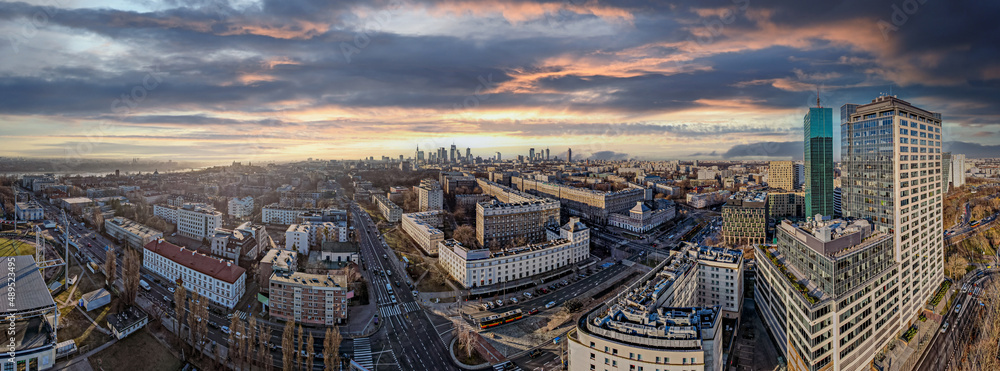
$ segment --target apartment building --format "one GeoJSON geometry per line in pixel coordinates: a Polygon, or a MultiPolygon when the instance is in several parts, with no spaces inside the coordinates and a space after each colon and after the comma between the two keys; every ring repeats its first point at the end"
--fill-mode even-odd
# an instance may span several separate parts
{"type": "Polygon", "coordinates": [[[429,179],[423,179],[419,185],[414,187],[414,191],[418,193],[418,199],[419,211],[426,211],[443,209],[444,192],[439,182],[429,179]]]}
{"type": "Polygon", "coordinates": [[[743,295],[743,275],[744,267],[742,250],[714,247],[698,246],[694,244],[685,242],[687,246],[681,249],[698,262],[697,271],[697,306],[706,306],[721,307],[723,318],[739,318],[742,311],[743,295]]]}
{"type": "Polygon", "coordinates": [[[246,270],[232,261],[211,257],[159,239],[145,244],[143,252],[143,267],[162,277],[168,282],[176,282],[182,284],[189,291],[196,291],[210,300],[224,307],[232,309],[245,293],[246,270]]]}
{"type": "Polygon", "coordinates": [[[491,196],[499,201],[505,203],[520,203],[534,201],[541,199],[541,197],[535,196],[492,181],[488,181],[484,179],[477,179],[477,185],[483,190],[483,194],[491,196]]]}
{"type": "Polygon", "coordinates": [[[698,263],[687,253],[675,253],[616,297],[582,316],[576,328],[567,334],[568,369],[572,371],[611,370],[655,370],[686,371],[695,370],[714,371],[723,369],[723,354],[722,315],[720,306],[697,306],[699,277],[698,263]]]}
{"type": "Polygon", "coordinates": [[[537,198],[531,201],[518,203],[504,203],[495,201],[488,203],[477,203],[476,208],[476,238],[480,247],[506,247],[511,246],[522,239],[528,242],[536,242],[544,240],[546,235],[545,230],[548,226],[558,225],[560,213],[560,203],[554,200],[537,198]]]}
{"type": "Polygon", "coordinates": [[[285,243],[286,249],[298,251],[303,254],[308,254],[310,250],[314,250],[320,246],[323,242],[330,241],[346,242],[348,239],[347,222],[317,222],[319,223],[308,222],[299,224],[293,224],[289,226],[285,233],[285,243]]]}
{"type": "Polygon", "coordinates": [[[877,353],[897,336],[905,313],[899,312],[903,303],[899,296],[908,289],[900,283],[899,277],[906,274],[894,257],[893,235],[879,230],[866,220],[825,220],[814,218],[800,224],[785,220],[776,230],[777,245],[756,245],[757,267],[755,301],[762,320],[788,361],[788,370],[868,370],[877,353]]]}
{"type": "Polygon", "coordinates": [[[859,105],[842,125],[842,168],[843,216],[849,218],[868,219],[882,232],[893,233],[896,262],[901,263],[899,280],[902,292],[892,299],[901,301],[900,322],[896,324],[896,331],[904,330],[909,322],[917,316],[927,299],[935,293],[944,278],[943,267],[944,256],[942,219],[943,181],[941,151],[942,136],[941,115],[921,109],[893,96],[882,96],[865,105],[859,105]]]}
{"type": "Polygon", "coordinates": [[[415,241],[420,249],[426,254],[432,256],[437,256],[438,252],[438,246],[444,239],[444,234],[439,228],[443,226],[444,210],[434,210],[424,212],[402,214],[401,218],[402,222],[403,231],[415,241]]]}
{"type": "Polygon", "coordinates": [[[728,190],[721,190],[721,191],[702,193],[686,193],[686,202],[690,207],[701,209],[723,203],[732,195],[728,190]]]}
{"type": "Polygon", "coordinates": [[[213,207],[206,204],[186,203],[177,209],[177,229],[178,233],[189,238],[202,239],[213,237],[215,229],[222,227],[222,214],[213,207]]]}
{"type": "Polygon", "coordinates": [[[577,217],[572,217],[568,223],[559,228],[559,238],[545,242],[494,251],[487,249],[470,249],[453,240],[446,240],[440,243],[438,248],[439,264],[458,282],[465,288],[473,288],[498,284],[541,274],[583,261],[589,256],[589,230],[577,217]]]}
{"type": "Polygon", "coordinates": [[[159,217],[167,222],[176,224],[178,219],[178,207],[170,205],[153,204],[153,215],[159,217]]]}
{"type": "Polygon", "coordinates": [[[767,192],[741,191],[731,195],[722,208],[722,224],[721,233],[725,242],[734,246],[752,244],[765,243],[767,234],[768,212],[767,192]]]}
{"type": "Polygon", "coordinates": [[[557,200],[564,206],[571,215],[579,216],[591,222],[603,225],[607,224],[610,214],[626,212],[638,202],[645,200],[646,190],[641,188],[630,188],[619,191],[609,192],[599,191],[586,188],[579,188],[518,177],[511,177],[511,184],[521,191],[534,193],[557,200]]]}
{"type": "Polygon", "coordinates": [[[275,248],[267,251],[257,266],[258,286],[263,293],[269,293],[269,281],[272,274],[289,275],[298,271],[298,253],[295,251],[275,248]]]}
{"type": "Polygon", "coordinates": [[[456,208],[460,208],[466,210],[471,210],[475,209],[477,203],[484,202],[488,202],[493,199],[490,195],[486,194],[462,194],[458,195],[455,195],[455,200],[456,208]]]}
{"type": "Polygon", "coordinates": [[[793,218],[798,219],[805,218],[805,194],[803,191],[793,192],[773,189],[767,191],[767,207],[769,220],[779,220],[785,218],[793,218]]]}
{"type": "Polygon", "coordinates": [[[611,214],[609,218],[609,225],[637,233],[646,233],[660,226],[664,223],[672,219],[676,216],[676,208],[673,202],[667,201],[663,207],[654,210],[647,206],[644,202],[640,201],[626,214],[611,214]]]}
{"type": "Polygon", "coordinates": [[[219,228],[214,231],[213,235],[210,239],[210,246],[212,255],[235,261],[238,265],[242,258],[253,261],[258,255],[259,244],[253,234],[243,230],[235,229],[225,229],[219,228]]]}
{"type": "Polygon", "coordinates": [[[127,246],[135,249],[139,249],[151,241],[162,238],[164,233],[124,217],[115,217],[111,219],[106,219],[104,225],[106,233],[127,246]]]}
{"type": "Polygon", "coordinates": [[[793,161],[770,161],[767,174],[768,178],[767,183],[769,187],[780,189],[787,191],[792,191],[796,189],[798,181],[797,175],[793,161]]]}
{"type": "Polygon", "coordinates": [[[254,208],[254,199],[250,195],[243,198],[230,198],[228,202],[228,213],[230,217],[237,218],[242,218],[251,216],[254,208]]]}
{"type": "Polygon", "coordinates": [[[340,275],[322,275],[297,272],[286,275],[275,273],[270,276],[269,285],[269,313],[272,318],[308,325],[333,326],[341,323],[347,319],[347,287],[346,276],[340,275]]]}
{"type": "Polygon", "coordinates": [[[392,202],[384,195],[380,194],[372,195],[371,201],[377,206],[380,212],[387,221],[391,223],[399,222],[402,214],[402,209],[392,202]]]}

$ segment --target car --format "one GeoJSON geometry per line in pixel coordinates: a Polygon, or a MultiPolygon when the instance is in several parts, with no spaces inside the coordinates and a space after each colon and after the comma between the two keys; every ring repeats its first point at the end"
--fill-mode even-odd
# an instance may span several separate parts
{"type": "Polygon", "coordinates": [[[945,322],[942,326],[940,331],[941,333],[945,333],[947,330],[949,326],[949,323],[945,322]]]}
{"type": "Polygon", "coordinates": [[[393,282],[397,288],[398,287],[400,286],[400,285],[398,281],[393,281],[393,282]]]}
{"type": "Polygon", "coordinates": [[[169,287],[168,290],[169,292],[174,293],[176,292],[174,291],[176,291],[174,287],[169,287]]]}
{"type": "Polygon", "coordinates": [[[503,305],[503,301],[502,299],[498,299],[495,301],[498,307],[503,305]]]}
{"type": "Polygon", "coordinates": [[[221,326],[221,332],[223,332],[225,334],[229,334],[230,332],[230,330],[228,326],[221,326]]]}
{"type": "Polygon", "coordinates": [[[173,298],[170,297],[166,295],[164,295],[163,298],[164,301],[167,302],[173,302],[173,298]]]}
{"type": "Polygon", "coordinates": [[[233,315],[233,313],[228,313],[227,315],[227,319],[232,319],[233,315]]]}
{"type": "Polygon", "coordinates": [[[482,310],[489,310],[490,308],[489,304],[485,303],[483,303],[482,306],[482,310]]]}
{"type": "Polygon", "coordinates": [[[418,295],[418,291],[417,290],[413,290],[412,292],[411,290],[411,294],[415,297],[419,296],[418,295]]]}
{"type": "Polygon", "coordinates": [[[528,314],[531,315],[537,314],[540,311],[536,308],[532,308],[529,312],[528,310],[528,314]]]}
{"type": "Polygon", "coordinates": [[[494,303],[492,302],[488,302],[485,304],[487,307],[487,309],[493,309],[494,307],[494,303]]]}
{"type": "Polygon", "coordinates": [[[553,301],[551,301],[545,305],[546,309],[548,309],[553,307],[557,304],[553,301]]]}
{"type": "Polygon", "coordinates": [[[395,295],[390,295],[390,299],[393,304],[396,304],[397,303],[397,299],[396,299],[395,295]]]}
{"type": "Polygon", "coordinates": [[[532,298],[532,294],[529,292],[524,292],[523,295],[527,298],[532,298]]]}
{"type": "Polygon", "coordinates": [[[962,305],[961,304],[957,304],[955,308],[954,313],[959,313],[960,310],[962,305]]]}
{"type": "Polygon", "coordinates": [[[518,300],[515,296],[514,298],[511,298],[510,301],[515,304],[519,303],[518,302],[518,300]]]}
{"type": "Polygon", "coordinates": [[[87,243],[88,248],[89,247],[92,247],[92,244],[91,243],[87,243]]]}
{"type": "Polygon", "coordinates": [[[385,259],[389,258],[387,256],[387,254],[383,254],[383,258],[385,259]]]}
{"type": "Polygon", "coordinates": [[[542,354],[542,351],[539,349],[533,349],[528,354],[530,358],[536,358],[542,354]]]}

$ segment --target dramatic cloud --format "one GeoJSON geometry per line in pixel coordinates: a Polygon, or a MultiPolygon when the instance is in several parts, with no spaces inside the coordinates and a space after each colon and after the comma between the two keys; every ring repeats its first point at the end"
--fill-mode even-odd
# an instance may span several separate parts
{"type": "Polygon", "coordinates": [[[845,103],[864,103],[889,90],[912,103],[943,115],[946,139],[984,154],[1000,143],[996,97],[1000,91],[1000,26],[995,20],[1000,2],[927,1],[901,18],[889,3],[855,0],[832,2],[722,0],[640,1],[493,0],[473,2],[446,0],[162,0],[99,3],[54,1],[0,2],[0,155],[116,157],[133,153],[165,159],[206,159],[224,162],[258,156],[279,160],[309,157],[340,158],[403,154],[411,157],[414,147],[435,148],[455,143],[481,156],[526,154],[529,147],[573,148],[576,158],[800,157],[802,115],[815,104],[817,86],[822,104],[836,109],[845,103]]]}

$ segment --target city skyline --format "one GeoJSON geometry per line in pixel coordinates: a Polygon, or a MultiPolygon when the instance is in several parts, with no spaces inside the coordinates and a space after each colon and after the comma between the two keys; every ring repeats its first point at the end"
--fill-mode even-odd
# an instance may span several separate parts
{"type": "Polygon", "coordinates": [[[998,27],[988,18],[996,4],[926,3],[914,8],[857,2],[831,4],[761,3],[739,0],[709,4],[698,2],[670,6],[606,4],[577,1],[534,3],[507,0],[463,5],[441,2],[338,3],[278,2],[159,3],[118,1],[86,7],[61,1],[0,3],[0,27],[9,37],[0,58],[0,123],[1,156],[101,159],[140,157],[159,160],[254,161],[314,158],[354,159],[375,155],[412,156],[414,146],[436,148],[458,143],[485,159],[496,152],[521,154],[532,148],[576,149],[576,159],[801,159],[801,113],[815,100],[816,86],[830,108],[890,93],[933,111],[946,112],[942,128],[949,136],[942,149],[978,158],[1000,151],[991,91],[1000,76],[988,30],[998,27]],[[937,31],[944,29],[978,29],[977,33],[937,31]]]}

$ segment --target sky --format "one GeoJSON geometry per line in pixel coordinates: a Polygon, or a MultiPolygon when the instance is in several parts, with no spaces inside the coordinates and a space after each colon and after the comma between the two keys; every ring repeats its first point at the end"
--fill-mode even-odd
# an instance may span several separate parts
{"type": "Polygon", "coordinates": [[[119,0],[115,1],[35,0],[0,3],[0,156],[102,159],[139,158],[163,160],[254,161],[412,156],[415,148],[470,147],[474,156],[488,157],[499,151],[505,159],[542,147],[563,158],[570,147],[576,159],[801,159],[803,115],[817,102],[834,109],[835,143],[839,143],[839,107],[845,103],[866,103],[882,94],[891,94],[943,116],[945,149],[975,157],[1000,157],[1000,21],[1000,2],[925,0],[773,1],[751,0],[623,1],[572,0],[536,1],[506,0],[459,1],[447,0],[119,0]]]}

